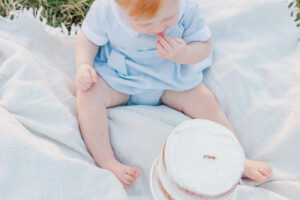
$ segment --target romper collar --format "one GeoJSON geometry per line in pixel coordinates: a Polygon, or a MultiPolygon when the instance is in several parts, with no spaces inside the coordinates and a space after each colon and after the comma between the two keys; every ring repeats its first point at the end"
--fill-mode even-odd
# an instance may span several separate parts
{"type": "MultiPolygon", "coordinates": [[[[115,1],[116,0],[110,0],[113,13],[116,18],[118,22],[128,33],[131,37],[136,37],[141,34],[137,32],[131,28],[129,23],[123,15],[122,17],[122,11],[121,13],[120,8],[115,1]]],[[[179,0],[179,14],[177,24],[183,15],[185,7],[185,0],[179,0]]],[[[167,35],[168,33],[172,27],[170,27],[165,31],[167,35]]],[[[176,26],[175,24],[174,26],[176,26]]]]}

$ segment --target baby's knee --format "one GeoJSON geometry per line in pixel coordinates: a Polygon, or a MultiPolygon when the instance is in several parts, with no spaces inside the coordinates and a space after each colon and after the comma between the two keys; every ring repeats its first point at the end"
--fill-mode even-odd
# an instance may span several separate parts
{"type": "Polygon", "coordinates": [[[204,89],[200,91],[198,95],[199,95],[198,97],[203,104],[214,108],[214,107],[218,107],[218,104],[215,96],[214,93],[207,88],[204,88],[204,89]]]}
{"type": "Polygon", "coordinates": [[[203,111],[207,113],[213,113],[217,111],[218,111],[219,106],[215,96],[208,88],[204,87],[200,87],[196,90],[195,91],[193,96],[189,107],[194,110],[199,110],[203,111]]]}

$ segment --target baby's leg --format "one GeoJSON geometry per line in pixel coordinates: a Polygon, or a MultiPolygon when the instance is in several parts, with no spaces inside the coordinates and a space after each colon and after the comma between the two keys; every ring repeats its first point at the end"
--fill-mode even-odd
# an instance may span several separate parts
{"type": "Polygon", "coordinates": [[[114,173],[118,179],[122,182],[125,188],[129,187],[136,179],[139,175],[139,173],[136,169],[122,164],[116,160],[110,144],[109,135],[107,112],[107,108],[119,105],[128,101],[131,96],[119,92],[110,87],[102,78],[98,76],[98,82],[93,85],[91,89],[85,92],[77,91],[77,100],[78,120],[81,132],[82,137],[89,151],[93,157],[96,163],[99,167],[107,169],[114,173]]]}
{"type": "MultiPolygon", "coordinates": [[[[230,129],[234,134],[236,138],[238,138],[231,125],[229,121],[221,110],[213,93],[206,87],[202,83],[196,87],[192,89],[183,92],[171,91],[170,90],[166,91],[161,98],[161,102],[172,108],[184,113],[192,118],[200,118],[210,120],[220,124],[230,129]]],[[[245,167],[243,175],[244,176],[259,182],[264,182],[270,177],[272,173],[272,169],[270,165],[263,162],[246,159],[245,162],[245,167]]]]}

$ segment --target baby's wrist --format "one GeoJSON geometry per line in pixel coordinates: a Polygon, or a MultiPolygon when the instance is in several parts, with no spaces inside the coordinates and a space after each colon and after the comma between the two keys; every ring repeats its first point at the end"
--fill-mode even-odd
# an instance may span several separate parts
{"type": "Polygon", "coordinates": [[[83,71],[85,68],[92,67],[91,65],[86,63],[82,63],[82,64],[77,65],[77,72],[83,71]]]}
{"type": "Polygon", "coordinates": [[[183,54],[181,54],[181,56],[177,62],[181,64],[187,64],[191,54],[191,50],[189,46],[187,45],[185,50],[183,54]]]}
{"type": "Polygon", "coordinates": [[[86,65],[89,65],[85,63],[81,63],[77,65],[77,69],[78,69],[86,65]]]}

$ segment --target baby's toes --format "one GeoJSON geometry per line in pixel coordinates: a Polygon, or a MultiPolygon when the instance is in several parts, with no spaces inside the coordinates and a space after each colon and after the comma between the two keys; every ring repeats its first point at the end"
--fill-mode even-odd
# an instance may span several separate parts
{"type": "Polygon", "coordinates": [[[273,175],[273,171],[271,167],[269,169],[268,167],[268,171],[267,169],[269,176],[271,176],[273,175]]]}
{"type": "Polygon", "coordinates": [[[126,173],[136,179],[137,177],[138,179],[139,174],[138,170],[134,169],[135,168],[128,167],[126,171],[126,173]]]}
{"type": "Polygon", "coordinates": [[[124,178],[131,183],[131,184],[135,182],[135,180],[137,179],[132,176],[128,174],[125,174],[124,178]]]}
{"type": "Polygon", "coordinates": [[[267,166],[265,168],[267,172],[271,177],[272,174],[272,168],[268,163],[267,166]]]}
{"type": "Polygon", "coordinates": [[[259,168],[259,172],[265,176],[267,176],[267,171],[264,167],[260,167],[262,168],[259,168]]]}
{"type": "Polygon", "coordinates": [[[253,178],[257,181],[262,183],[266,181],[267,180],[267,176],[263,173],[260,171],[258,171],[253,174],[255,178],[253,178]]]}
{"type": "Polygon", "coordinates": [[[130,187],[130,185],[125,184],[122,182],[124,189],[126,189],[130,187]]]}
{"type": "Polygon", "coordinates": [[[123,185],[126,190],[132,183],[125,178],[123,178],[122,177],[121,182],[123,185]]]}
{"type": "Polygon", "coordinates": [[[267,166],[265,167],[263,167],[259,169],[259,171],[269,178],[272,174],[272,168],[267,166]]]}

